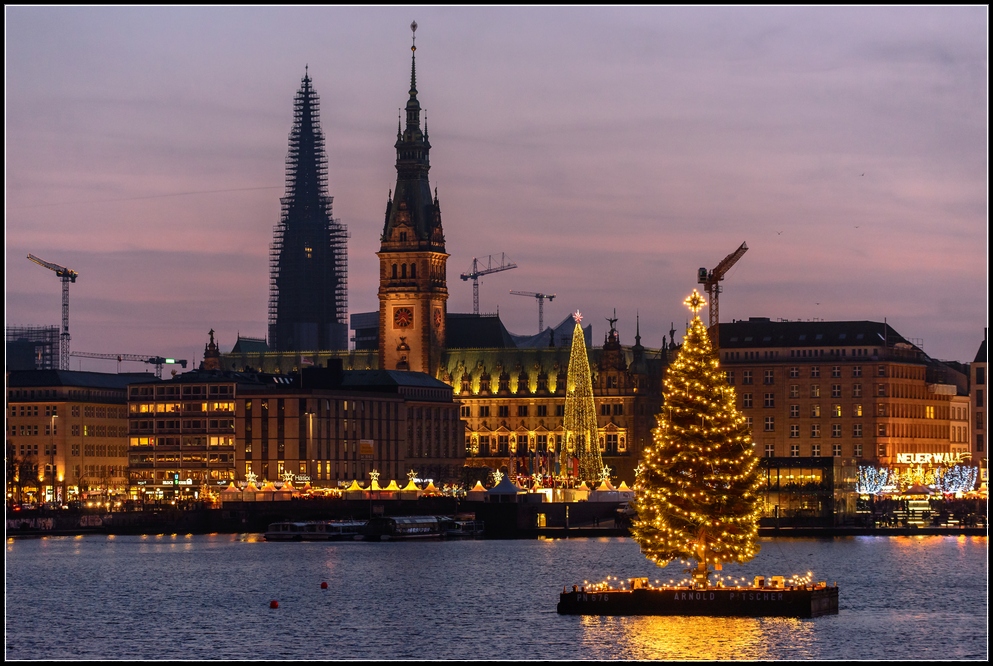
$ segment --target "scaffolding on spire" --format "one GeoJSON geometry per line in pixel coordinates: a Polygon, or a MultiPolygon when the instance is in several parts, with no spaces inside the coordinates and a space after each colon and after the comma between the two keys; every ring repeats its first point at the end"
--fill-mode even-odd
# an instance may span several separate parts
{"type": "Polygon", "coordinates": [[[281,219],[275,227],[270,256],[269,347],[278,351],[315,351],[347,348],[347,245],[348,233],[344,224],[332,214],[333,197],[328,194],[325,145],[320,123],[319,97],[313,89],[309,73],[305,73],[294,103],[294,122],[289,138],[289,148],[286,160],[286,191],[281,200],[282,208],[281,219]]]}

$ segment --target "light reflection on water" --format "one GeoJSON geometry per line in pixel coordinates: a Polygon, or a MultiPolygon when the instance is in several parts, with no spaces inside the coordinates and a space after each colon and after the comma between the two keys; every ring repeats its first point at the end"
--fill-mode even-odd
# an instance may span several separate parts
{"type": "Polygon", "coordinates": [[[839,583],[840,614],[813,619],[559,616],[554,609],[563,586],[612,577],[681,578],[676,564],[661,570],[650,566],[630,538],[386,543],[270,543],[254,535],[72,537],[6,541],[6,658],[11,659],[287,659],[602,660],[987,659],[987,538],[921,537],[763,540],[760,556],[744,567],[726,567],[724,574],[743,578],[813,572],[815,579],[839,583]]]}

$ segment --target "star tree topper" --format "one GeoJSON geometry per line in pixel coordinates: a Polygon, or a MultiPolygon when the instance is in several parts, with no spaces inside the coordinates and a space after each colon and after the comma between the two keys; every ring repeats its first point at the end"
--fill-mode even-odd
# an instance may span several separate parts
{"type": "Polygon", "coordinates": [[[684,304],[696,315],[706,304],[705,300],[695,288],[691,295],[685,299],[684,304]]]}
{"type": "Polygon", "coordinates": [[[577,311],[572,315],[576,323],[580,323],[582,321],[583,317],[580,311],[577,308],[577,311]]]}

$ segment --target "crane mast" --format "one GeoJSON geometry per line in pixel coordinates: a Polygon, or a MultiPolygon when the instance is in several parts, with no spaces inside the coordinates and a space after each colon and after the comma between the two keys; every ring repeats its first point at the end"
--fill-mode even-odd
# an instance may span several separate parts
{"type": "Polygon", "coordinates": [[[709,271],[702,267],[698,270],[698,283],[703,284],[709,299],[709,327],[711,328],[719,322],[719,294],[721,290],[719,283],[727,272],[741,257],[748,249],[744,241],[737,249],[726,257],[713,269],[709,271]]]}
{"type": "Polygon", "coordinates": [[[62,328],[60,336],[60,351],[59,370],[69,370],[70,345],[69,320],[69,283],[75,283],[78,276],[76,271],[41,259],[32,254],[28,254],[27,258],[33,262],[54,272],[60,278],[62,285],[62,328]]]}
{"type": "Polygon", "coordinates": [[[535,298],[538,303],[538,332],[539,334],[544,330],[543,321],[543,303],[545,299],[550,301],[554,299],[556,295],[554,294],[546,294],[511,290],[510,294],[515,295],[526,296],[535,298]]]}
{"type": "Polygon", "coordinates": [[[479,314],[479,289],[478,278],[484,275],[516,268],[516,264],[508,260],[502,252],[497,261],[496,255],[488,255],[485,260],[485,268],[483,265],[483,259],[473,258],[473,262],[470,271],[461,274],[462,281],[473,280],[473,314],[479,314]]]}

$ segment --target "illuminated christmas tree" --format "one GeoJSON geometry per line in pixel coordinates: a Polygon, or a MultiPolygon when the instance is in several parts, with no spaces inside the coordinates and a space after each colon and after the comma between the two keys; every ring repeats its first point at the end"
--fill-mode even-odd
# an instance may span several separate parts
{"type": "Polygon", "coordinates": [[[653,433],[653,446],[645,448],[636,478],[632,534],[646,557],[662,568],[675,559],[696,561],[697,566],[692,572],[697,587],[707,587],[710,564],[719,571],[723,562],[746,563],[758,553],[757,533],[760,510],[758,463],[746,418],[735,408],[735,391],[726,381],[704,325],[697,313],[706,304],[696,289],[686,302],[694,315],[678,355],[666,372],[663,388],[664,405],[653,433]]]}
{"type": "Polygon", "coordinates": [[[580,323],[583,317],[578,310],[573,316],[575,322],[567,380],[567,386],[563,424],[565,439],[560,449],[560,459],[563,473],[572,474],[573,458],[578,459],[578,479],[590,482],[600,479],[603,469],[603,464],[600,452],[596,409],[594,401],[590,366],[585,345],[584,335],[580,323]]]}

